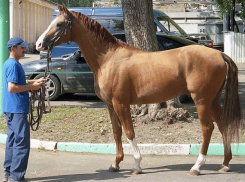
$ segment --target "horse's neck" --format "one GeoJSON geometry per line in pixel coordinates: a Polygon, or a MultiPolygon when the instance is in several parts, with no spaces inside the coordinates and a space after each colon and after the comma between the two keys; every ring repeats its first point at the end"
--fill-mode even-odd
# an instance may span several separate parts
{"type": "Polygon", "coordinates": [[[106,62],[106,57],[108,57],[111,52],[110,50],[109,52],[109,46],[105,43],[98,41],[95,40],[95,39],[89,32],[81,30],[81,31],[78,30],[77,32],[83,32],[75,36],[74,42],[76,42],[80,49],[83,54],[83,55],[93,72],[96,74],[97,71],[101,69],[102,65],[106,62]]]}

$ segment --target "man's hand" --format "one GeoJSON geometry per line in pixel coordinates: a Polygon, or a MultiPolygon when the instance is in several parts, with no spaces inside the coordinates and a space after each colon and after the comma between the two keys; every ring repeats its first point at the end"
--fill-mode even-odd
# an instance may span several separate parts
{"type": "Polygon", "coordinates": [[[32,90],[38,90],[42,85],[46,83],[47,79],[47,78],[42,77],[36,80],[34,80],[34,82],[32,84],[32,90]]]}

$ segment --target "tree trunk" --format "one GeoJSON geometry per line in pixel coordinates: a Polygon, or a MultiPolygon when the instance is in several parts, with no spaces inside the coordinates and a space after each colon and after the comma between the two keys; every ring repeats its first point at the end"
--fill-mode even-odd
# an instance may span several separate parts
{"type": "Polygon", "coordinates": [[[143,50],[148,51],[158,51],[158,45],[156,35],[156,31],[154,27],[153,10],[152,0],[143,0],[145,1],[139,0],[123,0],[122,2],[122,6],[124,17],[124,24],[125,32],[127,43],[143,50]]]}
{"type": "MultiPolygon", "coordinates": [[[[159,50],[154,23],[153,12],[153,7],[152,0],[122,0],[122,6],[124,18],[124,22],[125,34],[127,43],[142,50],[147,51],[157,51],[159,50]]],[[[170,108],[172,108],[178,105],[179,108],[180,104],[178,98],[167,102],[168,103],[154,104],[146,104],[139,106],[132,106],[131,111],[133,116],[141,116],[148,115],[147,119],[153,120],[157,115],[159,110],[164,106],[170,108]]]]}

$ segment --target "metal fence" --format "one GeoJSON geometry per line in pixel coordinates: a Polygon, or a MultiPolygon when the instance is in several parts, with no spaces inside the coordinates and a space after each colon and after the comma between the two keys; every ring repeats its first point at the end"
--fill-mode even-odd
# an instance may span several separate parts
{"type": "Polygon", "coordinates": [[[234,62],[239,63],[245,63],[245,34],[240,33],[228,32],[224,32],[224,52],[233,59],[234,62]]]}

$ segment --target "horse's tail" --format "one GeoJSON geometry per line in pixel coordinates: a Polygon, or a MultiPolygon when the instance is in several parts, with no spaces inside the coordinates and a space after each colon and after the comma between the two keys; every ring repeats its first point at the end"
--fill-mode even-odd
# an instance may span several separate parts
{"type": "Polygon", "coordinates": [[[223,111],[221,119],[222,119],[223,127],[222,126],[223,133],[223,137],[224,143],[226,147],[230,146],[230,143],[234,141],[235,138],[239,143],[239,136],[243,126],[243,120],[242,113],[238,91],[238,69],[236,65],[231,58],[226,55],[222,53],[222,56],[224,60],[228,65],[228,71],[227,75],[225,93],[224,98],[223,111]]]}

